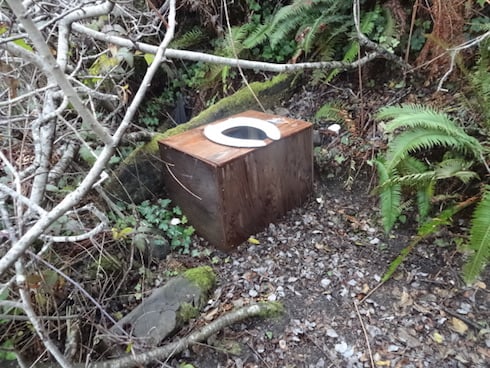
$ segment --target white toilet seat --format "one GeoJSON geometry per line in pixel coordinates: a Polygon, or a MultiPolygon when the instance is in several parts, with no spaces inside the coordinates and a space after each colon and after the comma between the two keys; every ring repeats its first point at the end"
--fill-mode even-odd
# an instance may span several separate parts
{"type": "Polygon", "coordinates": [[[281,135],[280,130],[271,122],[254,118],[240,117],[231,118],[219,123],[207,125],[204,130],[204,134],[207,138],[215,143],[228,146],[245,148],[260,147],[264,146],[268,143],[264,140],[258,139],[251,139],[237,138],[228,136],[223,133],[228,130],[241,127],[257,129],[263,132],[267,138],[274,140],[280,139],[281,135]]]}

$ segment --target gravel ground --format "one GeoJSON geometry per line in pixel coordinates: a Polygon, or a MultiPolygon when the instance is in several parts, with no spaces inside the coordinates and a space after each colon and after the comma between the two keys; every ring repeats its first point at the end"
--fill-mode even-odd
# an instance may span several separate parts
{"type": "Polygon", "coordinates": [[[285,312],[282,317],[270,320],[255,320],[229,327],[202,345],[197,345],[178,358],[197,367],[475,367],[487,367],[490,359],[490,331],[488,327],[490,307],[489,272],[474,287],[465,287],[459,275],[462,256],[451,242],[451,232],[444,233],[447,243],[429,242],[419,244],[392,279],[374,291],[388,265],[408,242],[413,230],[398,228],[393,236],[385,237],[378,220],[374,198],[367,195],[368,180],[357,179],[351,191],[347,191],[341,181],[317,180],[315,192],[306,205],[293,211],[255,237],[261,244],[243,244],[230,256],[223,255],[213,267],[219,276],[219,287],[204,314],[209,317],[219,315],[232,308],[263,300],[278,301],[284,304],[285,312]]]}

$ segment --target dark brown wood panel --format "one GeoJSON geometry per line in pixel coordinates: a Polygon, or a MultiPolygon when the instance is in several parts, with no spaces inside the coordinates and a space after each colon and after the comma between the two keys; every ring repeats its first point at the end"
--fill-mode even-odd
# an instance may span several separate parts
{"type": "Polygon", "coordinates": [[[269,142],[265,147],[253,148],[236,148],[219,145],[209,141],[204,136],[202,127],[160,141],[160,152],[165,165],[165,182],[170,198],[180,206],[197,232],[215,246],[224,250],[230,250],[291,209],[302,204],[311,193],[313,180],[312,127],[310,123],[261,113],[249,111],[243,114],[235,115],[271,120],[280,121],[277,125],[282,135],[281,140],[269,142]]]}

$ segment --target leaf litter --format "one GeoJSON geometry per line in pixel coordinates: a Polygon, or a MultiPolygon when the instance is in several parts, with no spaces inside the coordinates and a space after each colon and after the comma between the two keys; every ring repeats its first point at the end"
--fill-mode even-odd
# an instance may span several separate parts
{"type": "Polygon", "coordinates": [[[384,284],[365,300],[365,296],[380,283],[381,276],[402,247],[410,241],[410,229],[399,228],[392,236],[385,236],[377,219],[375,198],[365,196],[366,179],[359,179],[351,191],[345,191],[342,180],[329,180],[317,183],[314,194],[306,205],[292,211],[262,232],[253,236],[260,244],[244,243],[230,256],[230,262],[219,262],[214,267],[220,278],[219,292],[207,316],[223,313],[226,305],[238,306],[261,301],[277,301],[285,305],[285,313],[280,318],[251,321],[227,328],[217,339],[233,339],[241,348],[231,353],[211,345],[189,350],[179,358],[200,367],[237,367],[262,367],[370,367],[374,363],[376,367],[486,367],[490,354],[490,332],[488,324],[490,310],[489,275],[487,270],[477,286],[465,286],[460,279],[461,255],[457,256],[450,247],[439,247],[429,242],[418,245],[392,279],[384,284]],[[316,198],[323,198],[321,208],[316,198]],[[372,352],[367,348],[366,335],[372,352]],[[358,314],[354,306],[354,302],[358,303],[358,314]],[[361,318],[366,332],[364,336],[361,318]],[[376,237],[380,242],[371,242],[376,237]]]}

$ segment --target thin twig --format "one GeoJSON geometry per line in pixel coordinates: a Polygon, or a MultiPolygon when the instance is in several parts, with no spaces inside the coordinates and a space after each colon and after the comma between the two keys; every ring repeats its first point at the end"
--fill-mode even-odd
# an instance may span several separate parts
{"type": "Polygon", "coordinates": [[[378,289],[384,284],[384,282],[380,282],[368,293],[360,300],[359,304],[361,304],[366,300],[378,289]]]}
{"type": "Polygon", "coordinates": [[[88,364],[75,365],[76,368],[124,368],[133,367],[141,365],[147,365],[152,362],[170,357],[183,351],[193,344],[204,340],[216,333],[225,327],[248,318],[267,315],[269,313],[277,312],[277,305],[273,303],[262,303],[247,306],[230,312],[224,315],[204,326],[199,330],[186,337],[160,347],[155,348],[147,352],[134,354],[111,360],[100,362],[96,362],[88,364]]]}
{"type": "Polygon", "coordinates": [[[261,102],[258,98],[256,94],[250,86],[246,77],[242,69],[238,63],[239,58],[235,47],[232,30],[229,18],[229,14],[228,10],[227,1],[223,1],[226,22],[230,40],[230,45],[234,55],[237,61],[237,67],[239,71],[241,77],[246,86],[262,111],[266,112],[265,108],[261,102]]]}
{"type": "Polygon", "coordinates": [[[455,47],[445,50],[450,56],[450,64],[449,68],[440,80],[438,84],[437,91],[447,92],[448,91],[442,87],[445,81],[453,71],[456,58],[457,54],[461,51],[468,48],[478,44],[490,36],[490,31],[487,32],[471,40],[465,42],[455,47]]]}
{"type": "Polygon", "coordinates": [[[473,321],[462,315],[443,306],[441,306],[441,309],[450,315],[461,320],[473,328],[478,331],[481,331],[485,327],[473,321]]]}
{"type": "Polygon", "coordinates": [[[373,368],[377,367],[376,366],[374,362],[369,340],[369,337],[365,327],[361,316],[358,308],[358,304],[357,301],[354,301],[354,306],[359,320],[362,328],[366,343],[370,360],[371,366],[373,368]]]}
{"type": "Polygon", "coordinates": [[[49,352],[63,368],[71,368],[72,366],[66,359],[55,344],[50,338],[42,323],[41,323],[32,306],[30,294],[26,288],[26,278],[22,259],[18,259],[15,264],[16,272],[16,279],[24,310],[34,329],[39,336],[44,345],[49,352]]]}
{"type": "Polygon", "coordinates": [[[72,284],[76,288],[95,305],[106,318],[114,325],[118,327],[125,336],[129,337],[128,333],[121,327],[117,323],[114,319],[82,286],[66,274],[46,261],[42,258],[35,254],[29,251],[26,252],[26,253],[52,270],[61,276],[72,284]]]}

